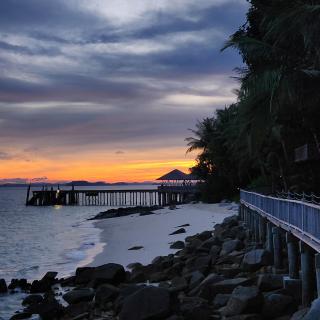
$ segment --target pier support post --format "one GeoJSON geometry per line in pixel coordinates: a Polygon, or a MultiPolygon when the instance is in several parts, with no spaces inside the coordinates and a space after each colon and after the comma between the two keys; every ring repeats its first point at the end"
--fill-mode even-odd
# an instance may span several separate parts
{"type": "Polygon", "coordinates": [[[260,238],[260,242],[263,243],[266,241],[266,219],[264,217],[260,217],[259,220],[259,230],[260,238]]]}
{"type": "Polygon", "coordinates": [[[301,263],[301,267],[302,289],[302,305],[306,307],[307,306],[309,306],[313,299],[314,295],[314,287],[315,281],[314,277],[313,258],[313,254],[312,249],[301,241],[300,242],[301,263]]]}
{"type": "Polygon", "coordinates": [[[254,212],[254,225],[255,233],[254,231],[255,237],[255,241],[258,242],[260,241],[260,217],[258,213],[256,212],[254,212]]]}
{"type": "Polygon", "coordinates": [[[275,269],[281,269],[282,265],[282,254],[281,237],[280,228],[276,227],[273,227],[272,230],[273,239],[273,243],[274,255],[273,253],[274,261],[273,260],[275,269]]]}
{"type": "Polygon", "coordinates": [[[274,253],[273,238],[272,229],[273,227],[271,222],[268,222],[267,225],[267,240],[266,245],[267,249],[271,254],[273,258],[274,253]]]}
{"type": "Polygon", "coordinates": [[[288,253],[288,257],[289,277],[292,279],[299,279],[299,246],[297,238],[296,238],[289,232],[287,232],[286,235],[287,249],[288,253]]]}
{"type": "Polygon", "coordinates": [[[320,255],[318,252],[315,256],[315,261],[316,277],[317,291],[317,295],[319,299],[320,297],[320,255]]]}

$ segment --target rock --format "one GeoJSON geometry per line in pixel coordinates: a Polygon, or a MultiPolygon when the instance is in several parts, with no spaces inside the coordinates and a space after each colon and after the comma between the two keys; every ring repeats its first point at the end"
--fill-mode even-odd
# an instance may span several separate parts
{"type": "Polygon", "coordinates": [[[234,289],[238,286],[245,286],[250,284],[251,280],[246,278],[235,278],[233,279],[227,279],[216,283],[212,285],[212,289],[214,294],[222,293],[227,294],[231,294],[234,289]]]}
{"type": "Polygon", "coordinates": [[[262,311],[262,315],[267,319],[279,317],[286,314],[286,311],[289,305],[293,302],[293,297],[282,294],[276,293],[271,293],[265,297],[265,302],[262,311]]]}
{"type": "Polygon", "coordinates": [[[223,276],[222,276],[214,273],[210,274],[196,287],[192,290],[190,291],[190,295],[195,295],[199,292],[199,296],[203,298],[206,298],[206,292],[209,286],[213,284],[221,281],[225,279],[224,278],[223,276]]]}
{"type": "Polygon", "coordinates": [[[33,294],[28,296],[22,301],[22,305],[30,305],[39,303],[43,301],[43,297],[42,296],[37,294],[33,294]]]}
{"type": "Polygon", "coordinates": [[[99,286],[96,292],[95,297],[95,303],[99,306],[103,306],[110,301],[114,300],[118,295],[119,293],[119,289],[116,287],[108,284],[104,284],[100,286],[99,286]]]}
{"type": "Polygon", "coordinates": [[[258,278],[257,285],[261,291],[271,291],[275,290],[280,289],[283,287],[283,277],[282,275],[274,274],[262,274],[258,276],[258,278]]]}
{"type": "Polygon", "coordinates": [[[198,239],[202,241],[205,241],[211,238],[212,236],[212,231],[205,231],[201,232],[201,233],[197,235],[198,239]]]}
{"type": "Polygon", "coordinates": [[[94,296],[94,290],[91,288],[78,288],[73,290],[72,290],[63,295],[63,299],[69,304],[75,304],[81,302],[92,301],[94,296]]]}
{"type": "Polygon", "coordinates": [[[135,269],[143,267],[144,266],[140,263],[136,262],[137,263],[129,263],[131,264],[127,265],[127,268],[133,270],[131,269],[135,269]]]}
{"type": "Polygon", "coordinates": [[[124,282],[126,278],[126,274],[124,269],[122,265],[113,263],[109,263],[104,265],[97,267],[94,271],[92,280],[98,285],[107,283],[108,284],[118,285],[122,282],[124,282]]]}
{"type": "Polygon", "coordinates": [[[55,284],[56,280],[55,279],[58,273],[56,272],[47,272],[44,277],[40,280],[34,280],[32,283],[30,290],[31,293],[42,293],[46,292],[50,290],[52,285],[55,284]]]}
{"type": "Polygon", "coordinates": [[[230,240],[223,242],[222,247],[220,254],[221,255],[225,255],[231,253],[233,251],[237,250],[242,249],[243,245],[242,241],[236,239],[234,240],[230,240]]]}
{"type": "Polygon", "coordinates": [[[243,268],[248,271],[255,271],[262,267],[263,266],[267,266],[271,264],[272,262],[272,257],[269,251],[262,249],[254,249],[245,254],[243,260],[243,268]]]}
{"type": "Polygon", "coordinates": [[[221,250],[221,246],[217,245],[215,245],[211,247],[209,254],[213,257],[217,257],[219,254],[221,250]]]}
{"type": "Polygon", "coordinates": [[[166,272],[160,272],[162,271],[153,273],[148,277],[150,282],[156,283],[167,280],[168,277],[167,276],[166,272]]]}
{"type": "Polygon", "coordinates": [[[162,319],[166,317],[170,314],[170,296],[169,292],[165,289],[153,287],[145,287],[136,292],[124,299],[123,304],[121,311],[119,315],[119,320],[133,320],[162,319]]]}
{"type": "Polygon", "coordinates": [[[186,246],[185,245],[183,241],[178,241],[174,242],[174,243],[170,245],[170,249],[182,249],[186,246]]]}
{"type": "Polygon", "coordinates": [[[205,255],[207,256],[200,256],[198,257],[194,260],[192,269],[195,270],[197,270],[203,273],[207,273],[211,265],[211,259],[212,259],[210,255],[205,255]]]}
{"type": "Polygon", "coordinates": [[[43,300],[42,302],[28,306],[25,310],[25,312],[29,312],[33,314],[39,314],[42,320],[50,320],[59,319],[63,313],[63,307],[54,299],[49,299],[47,300],[43,300]]]}
{"type": "Polygon", "coordinates": [[[170,235],[174,235],[179,234],[186,233],[186,230],[183,228],[179,228],[179,229],[169,234],[170,235]]]}
{"type": "Polygon", "coordinates": [[[187,224],[180,225],[175,228],[178,228],[187,227],[191,225],[187,223],[187,224]]]}
{"type": "Polygon", "coordinates": [[[26,291],[30,289],[30,283],[29,285],[26,279],[12,279],[9,285],[8,284],[8,289],[12,290],[13,289],[19,288],[24,291],[26,291]]]}
{"type": "Polygon", "coordinates": [[[76,269],[76,273],[75,278],[74,280],[75,284],[86,284],[92,280],[95,268],[93,267],[81,267],[76,269]]]}
{"type": "Polygon", "coordinates": [[[231,316],[238,315],[244,313],[258,313],[261,309],[263,302],[263,297],[259,290],[257,286],[245,287],[239,286],[234,289],[228,302],[221,312],[222,315],[227,316],[231,316]]]}
{"type": "Polygon", "coordinates": [[[300,310],[299,310],[294,313],[290,319],[291,320],[303,320],[307,313],[309,312],[310,308],[305,308],[300,310]]]}
{"type": "Polygon", "coordinates": [[[85,320],[89,318],[88,316],[89,314],[90,307],[90,303],[86,302],[83,302],[79,303],[67,306],[64,310],[64,319],[80,320],[81,319],[85,320]]]}
{"type": "Polygon", "coordinates": [[[147,279],[146,274],[143,269],[137,269],[133,270],[130,276],[130,282],[134,283],[138,283],[145,282],[147,279]]]}
{"type": "Polygon", "coordinates": [[[181,300],[180,305],[180,311],[183,315],[183,319],[188,320],[193,320],[198,319],[205,320],[209,320],[212,312],[209,306],[208,305],[207,301],[199,297],[186,297],[181,300]]]}
{"type": "Polygon", "coordinates": [[[135,246],[128,249],[129,250],[139,250],[145,248],[142,246],[135,246]]]}
{"type": "Polygon", "coordinates": [[[212,303],[214,308],[218,309],[219,308],[224,307],[227,303],[229,299],[231,296],[231,294],[217,294],[214,299],[212,303]]]}
{"type": "Polygon", "coordinates": [[[7,293],[8,290],[7,285],[5,279],[0,279],[0,294],[3,293],[7,293]]]}
{"type": "Polygon", "coordinates": [[[243,315],[238,315],[225,318],[227,320],[260,320],[262,319],[260,315],[258,314],[247,314],[243,315]]]}
{"type": "Polygon", "coordinates": [[[14,320],[25,319],[29,318],[33,315],[31,313],[25,312],[21,312],[14,314],[10,319],[10,320],[14,320]]]}
{"type": "Polygon", "coordinates": [[[127,285],[124,285],[119,288],[119,293],[118,297],[115,302],[115,308],[117,312],[119,312],[122,306],[124,300],[129,296],[142,289],[146,287],[146,285],[142,285],[131,284],[127,285]]]}
{"type": "Polygon", "coordinates": [[[171,283],[169,287],[169,291],[172,293],[186,290],[188,288],[188,284],[185,278],[184,277],[176,276],[171,281],[171,283]]]}
{"type": "Polygon", "coordinates": [[[191,273],[191,276],[189,282],[189,290],[191,290],[198,286],[204,279],[204,275],[199,271],[195,271],[191,273]]]}
{"type": "Polygon", "coordinates": [[[147,212],[143,212],[138,215],[141,216],[151,215],[156,214],[154,212],[150,211],[145,211],[147,212]]]}
{"type": "Polygon", "coordinates": [[[307,314],[303,317],[303,320],[319,320],[320,316],[320,298],[318,298],[313,301],[310,309],[307,314]]]}

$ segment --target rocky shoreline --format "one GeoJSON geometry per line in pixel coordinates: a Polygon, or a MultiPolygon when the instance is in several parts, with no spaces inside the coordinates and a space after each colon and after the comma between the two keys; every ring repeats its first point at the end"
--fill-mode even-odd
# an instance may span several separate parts
{"type": "Polygon", "coordinates": [[[283,289],[283,279],[287,272],[284,268],[281,274],[273,272],[271,255],[261,243],[253,242],[249,231],[237,216],[227,217],[221,224],[215,225],[214,229],[187,237],[184,242],[179,242],[180,250],[173,254],[157,257],[148,266],[137,263],[130,264],[127,271],[119,264],[110,263],[97,267],[85,267],[76,269],[75,276],[63,279],[56,279],[57,272],[49,272],[40,280],[35,280],[31,284],[24,280],[12,280],[8,287],[4,280],[0,280],[0,292],[13,292],[18,288],[31,294],[23,300],[24,311],[14,314],[11,319],[25,319],[37,313],[43,320],[66,319],[150,320],[164,319],[171,320],[208,320],[212,319],[243,320],[275,319],[280,320],[319,319],[320,309],[319,299],[315,300],[311,308],[299,309],[300,293],[296,290],[283,289]],[[64,287],[64,294],[57,288],[64,287]]]}
{"type": "Polygon", "coordinates": [[[114,209],[110,209],[99,213],[93,217],[88,219],[89,220],[96,220],[113,218],[126,216],[134,214],[138,214],[141,216],[154,214],[154,211],[158,210],[163,209],[163,207],[156,205],[152,206],[144,206],[126,207],[122,207],[114,209]]]}

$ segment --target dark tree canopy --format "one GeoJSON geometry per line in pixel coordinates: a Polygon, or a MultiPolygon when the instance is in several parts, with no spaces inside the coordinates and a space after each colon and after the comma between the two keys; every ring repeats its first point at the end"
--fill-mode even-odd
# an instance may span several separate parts
{"type": "Polygon", "coordinates": [[[234,47],[242,57],[246,67],[237,69],[240,86],[237,103],[220,110],[211,118],[198,123],[193,133],[195,137],[187,138],[189,151],[198,149],[200,153],[193,171],[206,179],[206,190],[208,195],[218,198],[235,194],[238,187],[255,188],[262,188],[268,192],[280,190],[305,191],[320,192],[320,167],[319,163],[320,137],[320,40],[318,32],[320,28],[320,1],[302,0],[251,0],[246,23],[228,39],[223,50],[234,47]],[[305,144],[314,154],[307,161],[295,162],[295,149],[305,144]]]}

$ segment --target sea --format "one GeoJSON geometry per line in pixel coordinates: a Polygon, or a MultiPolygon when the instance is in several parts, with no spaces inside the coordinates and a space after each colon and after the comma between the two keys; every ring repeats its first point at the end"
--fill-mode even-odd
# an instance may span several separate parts
{"type": "MultiPolygon", "coordinates": [[[[101,242],[99,236],[102,230],[98,229],[93,222],[88,220],[100,212],[113,208],[105,206],[53,206],[43,207],[25,206],[27,189],[22,187],[0,187],[0,278],[4,278],[8,283],[14,278],[18,279],[25,278],[29,280],[39,279],[48,271],[57,271],[60,278],[72,275],[77,267],[84,266],[93,261],[94,257],[102,251],[105,244],[101,242]]],[[[9,318],[10,312],[21,304],[13,295],[0,295],[0,320],[9,318]]],[[[155,189],[156,185],[125,185],[123,186],[89,187],[79,187],[75,189],[104,189],[108,190],[121,189],[155,189]]]]}

